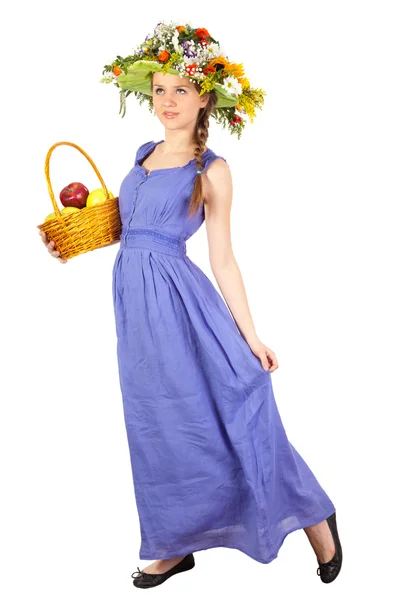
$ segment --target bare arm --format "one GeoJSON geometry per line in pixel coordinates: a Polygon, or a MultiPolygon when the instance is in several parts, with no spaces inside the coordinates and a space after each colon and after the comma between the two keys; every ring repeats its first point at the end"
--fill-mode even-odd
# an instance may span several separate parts
{"type": "Polygon", "coordinates": [[[239,330],[251,349],[260,359],[264,368],[269,368],[268,359],[271,364],[270,372],[278,366],[274,353],[260,341],[255,330],[241,273],[233,253],[231,240],[230,221],[230,215],[232,203],[232,180],[229,165],[222,159],[216,159],[206,170],[203,175],[203,184],[205,199],[204,208],[209,251],[210,266],[223,296],[230,310],[239,330]]]}

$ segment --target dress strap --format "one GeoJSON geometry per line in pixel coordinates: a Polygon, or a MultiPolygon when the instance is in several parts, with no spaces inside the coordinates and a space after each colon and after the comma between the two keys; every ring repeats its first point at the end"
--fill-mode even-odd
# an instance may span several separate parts
{"type": "Polygon", "coordinates": [[[137,164],[148,152],[155,143],[155,141],[154,140],[143,143],[137,150],[135,160],[135,164],[137,164]]]}
{"type": "Polygon", "coordinates": [[[217,155],[214,151],[210,150],[210,151],[206,153],[203,159],[203,168],[202,172],[204,172],[212,162],[218,158],[222,158],[227,164],[227,161],[223,156],[219,155],[217,155]]]}

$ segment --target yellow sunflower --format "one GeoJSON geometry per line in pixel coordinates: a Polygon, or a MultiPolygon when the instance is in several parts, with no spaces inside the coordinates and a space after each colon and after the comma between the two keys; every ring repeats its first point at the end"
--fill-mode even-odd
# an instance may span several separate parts
{"type": "Polygon", "coordinates": [[[208,64],[209,66],[213,66],[216,64],[220,64],[224,65],[225,68],[229,63],[225,57],[221,56],[220,56],[210,60],[208,64]]]}
{"type": "Polygon", "coordinates": [[[228,63],[225,67],[225,72],[227,72],[233,76],[237,78],[245,76],[244,75],[244,68],[242,64],[230,63],[228,63]]]}

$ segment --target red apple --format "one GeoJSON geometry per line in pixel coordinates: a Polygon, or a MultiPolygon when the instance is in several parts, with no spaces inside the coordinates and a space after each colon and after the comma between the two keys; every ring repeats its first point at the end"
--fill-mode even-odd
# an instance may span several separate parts
{"type": "Polygon", "coordinates": [[[64,188],[60,193],[60,200],[64,207],[70,206],[75,207],[80,209],[86,206],[86,201],[89,194],[89,190],[81,183],[77,182],[73,182],[64,188]]]}

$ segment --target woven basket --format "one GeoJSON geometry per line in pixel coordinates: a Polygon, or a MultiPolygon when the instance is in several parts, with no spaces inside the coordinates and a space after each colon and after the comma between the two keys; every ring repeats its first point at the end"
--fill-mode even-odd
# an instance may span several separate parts
{"type": "Polygon", "coordinates": [[[56,217],[36,226],[41,230],[45,232],[49,241],[54,241],[61,258],[68,259],[95,249],[112,244],[120,240],[122,226],[119,211],[118,198],[109,199],[109,193],[99,172],[93,161],[83,149],[71,142],[59,142],[52,145],[47,154],[45,162],[45,173],[48,189],[56,217]],[[86,207],[67,215],[62,215],[57,205],[50,180],[49,169],[50,156],[56,147],[61,145],[72,146],[81,152],[87,159],[95,171],[107,198],[105,202],[90,207],[86,207]]]}

